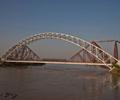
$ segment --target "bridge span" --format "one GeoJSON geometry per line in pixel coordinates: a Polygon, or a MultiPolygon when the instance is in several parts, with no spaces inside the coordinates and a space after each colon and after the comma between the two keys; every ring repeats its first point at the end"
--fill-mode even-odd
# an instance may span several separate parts
{"type": "MultiPolygon", "coordinates": [[[[110,68],[106,67],[106,65],[102,63],[98,63],[84,62],[86,63],[82,62],[78,62],[66,61],[24,61],[20,60],[16,61],[12,60],[7,60],[3,62],[2,61],[1,65],[2,63],[6,65],[6,64],[9,65],[17,65],[15,64],[20,65],[35,65],[33,64],[37,65],[35,64],[39,65],[50,64],[58,64],[71,65],[80,65],[91,66],[100,67],[108,69],[110,68]]],[[[108,65],[112,66],[112,64],[110,64],[108,65]]]]}
{"type": "MultiPolygon", "coordinates": [[[[25,64],[23,63],[34,64],[39,64],[43,63],[48,64],[67,64],[80,65],[84,65],[95,66],[93,65],[98,66],[105,66],[105,64],[101,63],[91,63],[89,62],[85,63],[81,62],[77,62],[63,61],[20,61],[22,60],[18,61],[11,60],[7,60],[3,63],[18,63],[25,64]]],[[[113,64],[109,64],[107,65],[111,65],[113,64]]]]}
{"type": "MultiPolygon", "coordinates": [[[[72,64],[89,65],[103,65],[107,67],[107,68],[111,70],[112,68],[112,64],[120,64],[118,60],[118,52],[117,43],[120,43],[119,41],[116,41],[112,40],[115,42],[114,49],[114,53],[113,55],[109,53],[105,50],[95,41],[93,41],[89,42],[80,38],[70,35],[62,33],[50,32],[45,32],[47,33],[42,33],[36,34],[27,38],[22,40],[8,50],[1,58],[2,64],[2,62],[11,63],[41,63],[64,64],[72,64]],[[75,45],[81,48],[81,50],[71,57],[68,61],[69,62],[63,61],[47,61],[41,60],[41,59],[34,51],[29,48],[29,44],[30,44],[35,41],[41,40],[44,39],[57,39],[65,41],[75,45]],[[78,58],[79,56],[79,59],[75,59],[78,58]]],[[[106,42],[104,41],[99,41],[102,42],[106,42]]],[[[110,41],[109,41],[107,42],[112,42],[110,41]]]]}

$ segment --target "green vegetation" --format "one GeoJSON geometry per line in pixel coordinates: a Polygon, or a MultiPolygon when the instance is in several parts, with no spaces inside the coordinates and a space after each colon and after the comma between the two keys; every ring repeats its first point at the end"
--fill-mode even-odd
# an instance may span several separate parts
{"type": "Polygon", "coordinates": [[[115,63],[114,64],[113,62],[112,67],[111,73],[115,74],[120,75],[120,65],[119,65],[115,63]]]}

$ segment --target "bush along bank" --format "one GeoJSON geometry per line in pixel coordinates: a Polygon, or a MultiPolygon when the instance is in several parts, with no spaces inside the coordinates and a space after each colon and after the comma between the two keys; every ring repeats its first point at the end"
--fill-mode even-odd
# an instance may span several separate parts
{"type": "Polygon", "coordinates": [[[113,63],[112,66],[112,70],[110,72],[114,74],[120,75],[120,65],[116,64],[118,63],[113,63]]]}

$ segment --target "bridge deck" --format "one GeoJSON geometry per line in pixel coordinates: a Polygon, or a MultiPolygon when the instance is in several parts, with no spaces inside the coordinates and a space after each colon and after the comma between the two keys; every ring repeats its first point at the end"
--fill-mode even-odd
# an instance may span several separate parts
{"type": "MultiPolygon", "coordinates": [[[[71,64],[75,65],[73,64],[78,65],[88,65],[91,66],[89,65],[94,66],[105,66],[105,64],[101,63],[87,63],[77,62],[63,61],[20,61],[16,60],[18,61],[14,60],[16,61],[12,60],[7,60],[4,62],[9,63],[21,63],[25,64],[23,63],[34,64],[39,64],[43,63],[50,64],[71,64]]],[[[109,65],[111,65],[110,63],[109,65]]]]}

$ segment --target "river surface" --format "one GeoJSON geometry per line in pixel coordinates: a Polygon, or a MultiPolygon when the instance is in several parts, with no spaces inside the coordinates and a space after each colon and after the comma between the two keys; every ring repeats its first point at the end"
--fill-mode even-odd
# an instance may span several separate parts
{"type": "Polygon", "coordinates": [[[94,66],[90,66],[66,65],[45,65],[43,66],[12,66],[0,67],[0,100],[120,100],[120,81],[119,77],[111,74],[106,70],[102,68],[94,66]]]}

